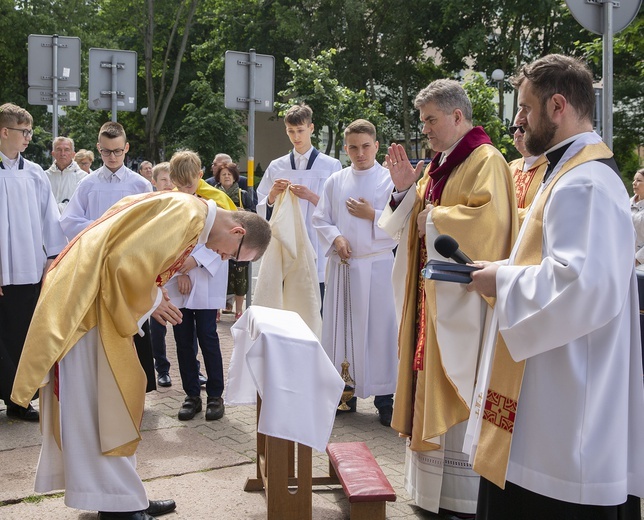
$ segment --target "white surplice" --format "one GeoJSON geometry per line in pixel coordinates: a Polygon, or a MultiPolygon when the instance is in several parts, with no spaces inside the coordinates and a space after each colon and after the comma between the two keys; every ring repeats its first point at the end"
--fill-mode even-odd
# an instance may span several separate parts
{"type": "Polygon", "coordinates": [[[14,162],[0,156],[3,166],[0,171],[0,286],[11,285],[36,284],[41,280],[48,256],[55,256],[63,250],[67,242],[58,221],[60,215],[48,178],[40,166],[19,156],[14,162]]]}
{"type": "Polygon", "coordinates": [[[395,392],[397,373],[397,327],[391,276],[393,265],[392,251],[397,243],[376,225],[383,209],[388,203],[393,186],[388,170],[376,163],[369,170],[359,171],[350,167],[333,174],[326,183],[313,218],[313,224],[319,233],[321,247],[328,258],[322,338],[322,345],[339,372],[345,357],[345,290],[339,256],[334,251],[333,242],[340,234],[350,242],[352,253],[349,262],[351,319],[346,328],[346,357],[351,365],[349,371],[356,383],[355,395],[363,399],[372,395],[387,395],[395,392]],[[364,198],[375,210],[375,220],[371,221],[350,215],[345,202],[350,198],[364,198]],[[339,295],[337,284],[339,277],[340,284],[339,295]]]}
{"type": "MultiPolygon", "coordinates": [[[[258,202],[256,210],[259,215],[266,218],[267,210],[267,197],[276,179],[288,179],[291,183],[303,185],[319,196],[322,192],[324,184],[331,174],[342,169],[340,161],[320,152],[315,159],[311,169],[307,170],[291,169],[290,153],[272,161],[267,168],[257,188],[258,202]]],[[[324,282],[324,277],[326,265],[325,251],[320,246],[317,234],[312,225],[311,219],[316,206],[306,200],[300,198],[300,205],[307,230],[307,233],[317,257],[318,279],[320,283],[324,282]]]]}
{"type": "Polygon", "coordinates": [[[112,172],[104,166],[85,176],[78,185],[72,197],[62,213],[60,219],[61,227],[70,241],[81,231],[104,214],[106,210],[126,196],[146,193],[152,191],[152,184],[143,177],[124,166],[115,172],[112,172]]]}
{"type": "MultiPolygon", "coordinates": [[[[497,300],[494,312],[495,320],[514,361],[526,360],[525,373],[519,399],[507,475],[508,481],[538,494],[573,503],[596,505],[616,505],[626,501],[627,495],[644,496],[644,396],[637,288],[632,252],[635,244],[627,193],[620,177],[606,165],[596,161],[582,164],[570,170],[555,185],[545,206],[543,222],[543,259],[540,265],[526,266],[511,265],[525,228],[522,228],[508,265],[500,266],[497,275],[497,300]]],[[[466,438],[466,449],[474,456],[480,430],[476,404],[477,396],[485,395],[488,383],[488,369],[493,352],[493,341],[487,341],[466,438]]],[[[564,163],[586,145],[601,142],[597,134],[590,132],[579,135],[552,172],[551,181],[564,163]]]]}

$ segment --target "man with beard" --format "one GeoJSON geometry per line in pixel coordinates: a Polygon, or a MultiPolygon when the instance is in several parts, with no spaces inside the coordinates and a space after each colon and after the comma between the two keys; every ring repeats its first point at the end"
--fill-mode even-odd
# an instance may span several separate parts
{"type": "Polygon", "coordinates": [[[634,239],[627,194],[610,151],[592,128],[594,97],[591,72],[577,59],[551,54],[526,66],[514,80],[520,107],[517,121],[525,130],[525,145],[532,155],[546,154],[548,167],[508,261],[494,264],[476,262],[482,270],[474,272],[468,289],[497,299],[487,339],[466,439],[475,471],[481,474],[477,520],[543,519],[562,520],[570,518],[640,520],[640,497],[644,495],[644,399],[636,278],[632,254],[634,239]]]}
{"type": "Polygon", "coordinates": [[[464,289],[464,285],[424,280],[421,270],[428,258],[443,258],[433,249],[434,240],[440,233],[453,236],[466,254],[475,259],[498,260],[508,256],[518,227],[514,189],[510,172],[505,160],[482,128],[473,126],[471,102],[461,85],[453,80],[436,80],[421,91],[415,101],[426,134],[436,155],[422,178],[416,183],[423,165],[412,168],[402,145],[391,145],[386,160],[395,187],[390,204],[385,209],[378,224],[392,236],[400,240],[394,267],[394,287],[400,321],[398,380],[391,426],[409,440],[406,463],[406,488],[419,506],[435,512],[440,508],[469,515],[475,512],[479,480],[462,452],[465,427],[474,388],[474,380],[487,303],[464,289]]]}

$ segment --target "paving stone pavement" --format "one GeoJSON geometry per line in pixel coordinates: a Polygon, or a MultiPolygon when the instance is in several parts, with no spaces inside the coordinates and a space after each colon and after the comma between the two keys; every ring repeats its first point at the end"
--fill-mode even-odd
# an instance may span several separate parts
{"type": "MultiPolygon", "coordinates": [[[[225,416],[220,421],[206,422],[203,411],[190,421],[178,422],[177,414],[184,397],[179,376],[173,333],[169,327],[167,341],[173,385],[148,394],[142,428],[143,439],[137,452],[138,470],[145,483],[149,496],[154,499],[174,498],[177,503],[177,510],[163,517],[169,520],[210,518],[218,520],[260,520],[266,518],[266,505],[263,492],[248,493],[242,490],[246,479],[255,477],[256,435],[256,410],[254,406],[227,407],[225,416]]],[[[33,492],[33,481],[40,448],[40,432],[37,425],[9,419],[5,415],[4,404],[0,407],[0,520],[31,518],[65,520],[94,520],[96,512],[85,512],[65,507],[61,493],[38,495],[33,492]]],[[[387,519],[447,519],[451,517],[429,513],[415,506],[404,489],[404,442],[392,429],[381,426],[371,399],[358,401],[358,413],[337,416],[330,442],[365,441],[397,492],[397,502],[387,504],[387,519]]],[[[349,506],[340,488],[317,487],[313,495],[313,520],[340,520],[349,518],[349,506]]],[[[234,322],[233,315],[224,314],[218,327],[226,375],[233,346],[230,328],[234,322]]],[[[328,470],[327,455],[313,451],[313,476],[323,476],[328,470]]],[[[205,390],[202,394],[205,409],[205,390]]]]}

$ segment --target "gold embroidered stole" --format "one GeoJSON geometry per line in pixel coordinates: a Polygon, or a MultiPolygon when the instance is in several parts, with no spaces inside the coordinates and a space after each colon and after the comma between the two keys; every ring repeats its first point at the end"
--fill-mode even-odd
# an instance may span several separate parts
{"type": "MultiPolygon", "coordinates": [[[[481,432],[472,469],[504,490],[510,453],[512,437],[526,361],[515,362],[511,356],[500,332],[498,332],[489,385],[482,410],[481,432]]],[[[525,232],[518,247],[514,265],[540,265],[542,260],[543,226],[543,211],[554,186],[569,170],[586,162],[613,157],[612,152],[603,142],[583,147],[577,154],[567,161],[537,199],[533,201],[534,208],[526,225],[525,232]]]]}

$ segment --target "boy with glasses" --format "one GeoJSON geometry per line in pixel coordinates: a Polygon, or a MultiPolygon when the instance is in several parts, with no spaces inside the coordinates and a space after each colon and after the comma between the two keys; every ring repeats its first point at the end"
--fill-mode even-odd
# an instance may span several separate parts
{"type": "MultiPolygon", "coordinates": [[[[170,301],[181,310],[183,317],[181,323],[173,325],[180,375],[186,397],[178,414],[178,420],[192,420],[202,409],[201,391],[199,379],[199,366],[195,344],[195,332],[202,352],[207,378],[206,386],[207,404],[205,419],[209,421],[221,419],[225,412],[222,396],[224,388],[223,364],[217,327],[218,309],[225,307],[228,276],[228,259],[235,259],[240,256],[244,238],[242,234],[238,242],[225,251],[209,249],[198,244],[175,275],[166,285],[170,301]]],[[[196,152],[185,150],[174,153],[170,161],[170,179],[179,191],[195,196],[202,177],[201,162],[196,152]]]]}
{"type": "MultiPolygon", "coordinates": [[[[117,122],[106,122],[99,131],[97,149],[103,160],[103,166],[81,180],[62,213],[60,223],[65,234],[70,241],[77,235],[105,213],[112,206],[126,196],[141,194],[152,191],[152,185],[148,180],[126,167],[124,161],[129,149],[129,145],[123,126],[117,122]]],[[[149,326],[146,322],[142,327],[144,335],[134,335],[134,341],[140,361],[146,373],[148,383],[146,391],[156,390],[156,383],[152,345],[150,339],[149,326]]]]}
{"type": "Polygon", "coordinates": [[[10,394],[29,325],[39,296],[42,279],[49,265],[67,243],[58,221],[59,212],[48,177],[40,166],[23,158],[22,154],[31,141],[33,120],[29,112],[13,104],[8,103],[0,106],[0,234],[0,243],[0,398],[6,402],[8,416],[27,421],[39,421],[39,413],[28,403],[26,408],[18,405],[10,400],[10,394]]]}
{"type": "Polygon", "coordinates": [[[107,122],[100,129],[98,139],[97,148],[103,160],[103,166],[82,179],[61,216],[61,225],[69,240],[73,239],[78,233],[104,214],[106,210],[125,196],[139,194],[152,191],[152,186],[150,182],[125,166],[124,161],[129,149],[125,131],[122,125],[117,122],[107,122]]]}

